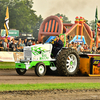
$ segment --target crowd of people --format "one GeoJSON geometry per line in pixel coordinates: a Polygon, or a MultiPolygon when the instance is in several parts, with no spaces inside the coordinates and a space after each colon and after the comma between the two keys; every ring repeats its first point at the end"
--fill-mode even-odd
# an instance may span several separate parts
{"type": "Polygon", "coordinates": [[[25,46],[29,46],[37,44],[39,44],[37,40],[35,43],[35,41],[24,39],[23,41],[20,37],[18,41],[13,38],[12,40],[6,40],[8,39],[0,40],[0,51],[8,51],[19,52],[23,52],[24,45],[25,46]]]}
{"type": "Polygon", "coordinates": [[[78,53],[99,53],[100,52],[100,48],[97,48],[95,44],[92,45],[92,48],[89,48],[91,47],[87,44],[82,43],[84,42],[81,43],[77,42],[78,43],[71,42],[73,43],[67,43],[66,47],[70,47],[78,51],[78,53]]]}
{"type": "MultiPolygon", "coordinates": [[[[29,46],[37,44],[39,44],[39,42],[38,41],[34,41],[25,39],[23,41],[20,37],[18,41],[13,38],[12,40],[6,40],[8,39],[0,40],[0,51],[8,51],[19,52],[23,52],[24,45],[25,46],[29,46]]],[[[82,43],[78,43],[80,42],[74,43],[75,42],[69,43],[67,41],[66,46],[66,47],[70,47],[78,51],[78,53],[85,53],[83,52],[92,53],[97,53],[98,52],[99,53],[100,52],[100,48],[96,48],[96,45],[94,44],[93,43],[92,50],[89,45],[82,43]]],[[[59,41],[59,36],[56,36],[56,37],[58,41],[55,42],[53,46],[53,52],[58,51],[59,51],[57,48],[57,46],[61,49],[62,46],[63,48],[63,44],[61,42],[63,41],[59,41]],[[61,45],[61,46],[58,45],[62,44],[61,45]],[[55,47],[56,49],[54,49],[55,47]]]]}

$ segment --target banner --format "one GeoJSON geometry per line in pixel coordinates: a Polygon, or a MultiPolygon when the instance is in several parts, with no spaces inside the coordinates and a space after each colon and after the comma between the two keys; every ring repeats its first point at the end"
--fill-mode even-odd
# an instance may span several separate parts
{"type": "MultiPolygon", "coordinates": [[[[19,30],[9,30],[8,33],[9,36],[15,36],[13,37],[18,36],[19,36],[19,30]]],[[[6,36],[6,30],[5,29],[1,29],[1,35],[2,37],[6,36]]]]}
{"type": "Polygon", "coordinates": [[[0,52],[0,62],[14,62],[13,52],[0,52]]]}
{"type": "Polygon", "coordinates": [[[20,61],[20,59],[24,59],[24,55],[23,52],[0,52],[0,62],[13,62],[20,61]]]}

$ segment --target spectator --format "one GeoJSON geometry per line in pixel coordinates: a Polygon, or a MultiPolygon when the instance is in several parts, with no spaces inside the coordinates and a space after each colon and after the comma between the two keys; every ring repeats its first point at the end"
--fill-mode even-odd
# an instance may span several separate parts
{"type": "Polygon", "coordinates": [[[15,38],[12,38],[11,43],[13,43],[14,39],[15,38]]]}
{"type": "Polygon", "coordinates": [[[7,39],[7,49],[9,52],[9,44],[7,39]]]}
{"type": "Polygon", "coordinates": [[[13,44],[12,42],[9,47],[11,51],[17,51],[17,45],[15,44],[15,40],[13,40],[13,44]]]}
{"type": "Polygon", "coordinates": [[[39,44],[39,41],[37,39],[36,44],[39,44]]]}
{"type": "Polygon", "coordinates": [[[3,51],[4,50],[2,40],[0,40],[0,51],[3,51]]]}
{"type": "Polygon", "coordinates": [[[82,42],[83,47],[84,46],[84,42],[82,42]]]}
{"type": "Polygon", "coordinates": [[[22,52],[22,46],[20,45],[22,45],[20,41],[19,41],[17,45],[17,50],[18,52],[22,52]]]}
{"type": "Polygon", "coordinates": [[[29,40],[27,44],[27,46],[31,46],[32,44],[31,40],[29,40]]]}
{"type": "Polygon", "coordinates": [[[22,52],[24,47],[25,47],[24,40],[22,40],[22,43],[20,45],[22,49],[22,52]]]}
{"type": "Polygon", "coordinates": [[[74,49],[77,50],[77,43],[74,44],[74,49]]]}
{"type": "Polygon", "coordinates": [[[20,42],[21,44],[22,41],[20,37],[18,42],[20,42]]]}
{"type": "Polygon", "coordinates": [[[80,50],[82,52],[84,51],[84,47],[83,49],[84,44],[82,42],[80,50]]]}
{"type": "Polygon", "coordinates": [[[89,45],[88,48],[88,52],[91,52],[91,49],[89,45]]]}
{"type": "Polygon", "coordinates": [[[10,45],[12,42],[13,41],[9,40],[8,41],[9,47],[10,45]]]}
{"type": "Polygon", "coordinates": [[[17,46],[19,42],[22,43],[22,41],[20,37],[17,43],[17,46]]]}
{"type": "Polygon", "coordinates": [[[72,47],[74,47],[74,42],[70,43],[72,44],[72,47]]]}
{"type": "Polygon", "coordinates": [[[4,39],[4,43],[3,46],[5,51],[7,51],[7,39],[4,39]]]}
{"type": "Polygon", "coordinates": [[[15,44],[19,43],[17,42],[19,41],[15,40],[15,44]]]}
{"type": "Polygon", "coordinates": [[[77,43],[75,43],[75,47],[77,48],[77,43]]]}
{"type": "Polygon", "coordinates": [[[84,51],[83,44],[79,44],[82,45],[77,48],[78,53],[82,53],[84,51]]]}
{"type": "Polygon", "coordinates": [[[92,52],[91,51],[90,47],[87,47],[89,46],[85,44],[83,48],[84,48],[84,51],[82,52],[88,53],[92,52]]]}
{"type": "Polygon", "coordinates": [[[66,41],[66,43],[65,47],[68,47],[68,41],[66,41]]]}
{"type": "Polygon", "coordinates": [[[93,44],[92,48],[92,52],[95,53],[96,53],[97,49],[96,44],[93,44]]]}
{"type": "Polygon", "coordinates": [[[85,51],[86,50],[88,49],[88,48],[86,44],[85,43],[83,47],[85,51]]]}
{"type": "Polygon", "coordinates": [[[98,47],[97,50],[98,53],[100,53],[100,47],[98,47]]]}
{"type": "Polygon", "coordinates": [[[32,45],[35,45],[35,41],[32,41],[32,45]]]}
{"type": "Polygon", "coordinates": [[[25,39],[24,42],[25,46],[27,46],[27,39],[25,39]]]}
{"type": "Polygon", "coordinates": [[[77,48],[74,42],[70,43],[73,45],[71,47],[76,50],[77,50],[77,48]]]}
{"type": "Polygon", "coordinates": [[[79,42],[77,42],[77,48],[81,46],[79,42]]]}
{"type": "Polygon", "coordinates": [[[69,42],[68,47],[72,47],[72,43],[71,45],[69,42]]]}

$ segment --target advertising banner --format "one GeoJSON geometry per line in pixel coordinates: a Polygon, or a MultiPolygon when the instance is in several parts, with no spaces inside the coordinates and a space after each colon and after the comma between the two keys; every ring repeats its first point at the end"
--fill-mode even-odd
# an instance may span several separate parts
{"type": "Polygon", "coordinates": [[[0,62],[14,62],[13,52],[0,52],[0,62]]]}
{"type": "Polygon", "coordinates": [[[24,57],[23,52],[0,52],[0,62],[15,62],[21,60],[19,59],[24,59],[24,57]]]}
{"type": "MultiPolygon", "coordinates": [[[[13,36],[16,37],[14,36],[19,36],[19,30],[9,30],[8,34],[9,36],[13,36]]],[[[2,29],[1,30],[1,35],[2,37],[6,36],[6,30],[2,29]]]]}
{"type": "Polygon", "coordinates": [[[100,62],[100,56],[94,56],[93,59],[93,64],[99,64],[100,62]]]}

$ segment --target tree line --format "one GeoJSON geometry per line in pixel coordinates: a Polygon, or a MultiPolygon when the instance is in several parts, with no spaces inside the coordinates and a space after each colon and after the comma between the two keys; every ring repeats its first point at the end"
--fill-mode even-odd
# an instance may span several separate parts
{"type": "MultiPolygon", "coordinates": [[[[20,33],[32,33],[34,37],[36,37],[37,39],[39,28],[40,26],[43,21],[43,19],[41,15],[38,16],[34,13],[37,11],[33,10],[34,3],[33,0],[0,0],[0,29],[4,29],[4,24],[7,5],[9,9],[9,25],[10,29],[16,29],[20,31],[20,33]]],[[[62,19],[64,23],[71,23],[71,22],[66,15],[65,15],[59,13],[55,14],[55,15],[59,17],[61,16],[64,18],[62,19]]],[[[92,22],[88,24],[93,28],[94,26],[94,21],[90,21],[92,22]]]]}

